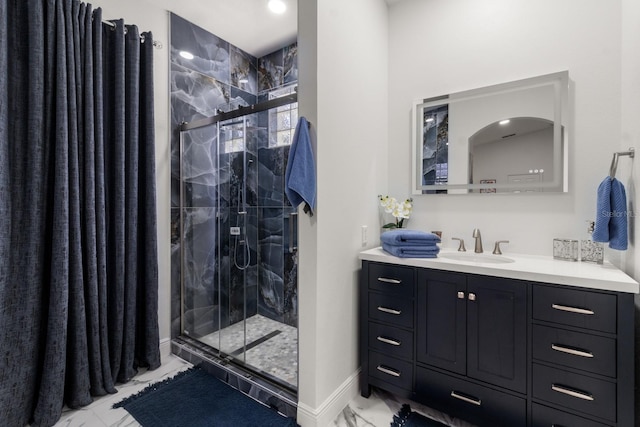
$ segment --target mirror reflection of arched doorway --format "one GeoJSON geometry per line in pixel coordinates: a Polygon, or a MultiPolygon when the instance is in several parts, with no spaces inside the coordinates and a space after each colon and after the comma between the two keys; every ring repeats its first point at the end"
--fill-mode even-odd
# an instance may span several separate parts
{"type": "MultiPolygon", "coordinates": [[[[518,188],[507,190],[511,192],[532,191],[543,191],[532,183],[553,182],[553,158],[554,142],[553,137],[554,125],[553,121],[537,117],[515,117],[494,122],[477,131],[469,139],[469,183],[476,184],[527,184],[528,188],[518,188]]],[[[489,188],[480,192],[495,192],[489,188]]]]}

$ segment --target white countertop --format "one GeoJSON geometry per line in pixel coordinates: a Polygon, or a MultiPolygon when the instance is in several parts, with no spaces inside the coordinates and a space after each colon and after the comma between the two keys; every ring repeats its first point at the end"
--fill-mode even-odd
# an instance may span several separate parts
{"type": "MultiPolygon", "coordinates": [[[[453,260],[441,257],[435,258],[398,258],[377,247],[360,253],[359,258],[363,260],[393,264],[484,275],[507,278],[565,285],[602,290],[640,294],[639,283],[606,260],[603,265],[581,262],[573,262],[557,260],[550,256],[538,256],[506,253],[502,256],[514,259],[512,263],[491,264],[478,262],[453,260]]],[[[456,252],[444,250],[440,254],[456,252]]]]}

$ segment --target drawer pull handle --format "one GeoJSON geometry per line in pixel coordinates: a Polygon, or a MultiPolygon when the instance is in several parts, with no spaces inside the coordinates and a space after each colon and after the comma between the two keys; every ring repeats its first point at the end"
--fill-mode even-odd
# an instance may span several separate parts
{"type": "Polygon", "coordinates": [[[588,358],[592,358],[594,357],[593,353],[573,348],[563,346],[555,344],[552,344],[551,347],[553,350],[573,355],[588,358]]]}
{"type": "Polygon", "coordinates": [[[587,315],[594,315],[595,313],[594,311],[587,309],[579,308],[568,306],[557,304],[552,304],[552,309],[568,312],[587,315]]]}
{"type": "Polygon", "coordinates": [[[450,396],[455,398],[474,405],[481,406],[481,400],[473,397],[469,397],[462,394],[456,391],[451,391],[451,392],[450,396]]]}
{"type": "Polygon", "coordinates": [[[396,284],[398,285],[402,283],[402,281],[397,279],[393,279],[382,277],[378,277],[377,280],[381,282],[392,284],[396,284]]]}
{"type": "Polygon", "coordinates": [[[383,365],[378,365],[376,369],[379,371],[384,373],[395,377],[399,377],[401,376],[401,372],[385,366],[383,365]]]}
{"type": "Polygon", "coordinates": [[[395,315],[400,315],[401,313],[401,311],[400,310],[396,310],[380,306],[378,306],[377,309],[382,312],[395,315]]]}
{"type": "Polygon", "coordinates": [[[568,395],[572,397],[578,398],[584,400],[591,401],[595,401],[594,397],[590,394],[570,389],[556,384],[552,384],[551,389],[556,392],[568,395]]]}
{"type": "Polygon", "coordinates": [[[396,346],[400,346],[401,345],[401,341],[398,341],[387,338],[380,336],[378,336],[377,339],[379,341],[388,344],[396,346]]]}

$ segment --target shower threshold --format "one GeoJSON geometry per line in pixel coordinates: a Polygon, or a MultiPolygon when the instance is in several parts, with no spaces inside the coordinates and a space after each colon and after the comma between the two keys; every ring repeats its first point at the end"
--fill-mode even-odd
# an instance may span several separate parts
{"type": "Polygon", "coordinates": [[[217,351],[210,346],[188,336],[183,335],[172,339],[171,344],[171,350],[173,354],[193,364],[200,366],[219,379],[265,405],[275,409],[283,415],[295,418],[297,414],[297,391],[287,384],[263,372],[258,371],[239,362],[235,358],[223,354],[219,355],[217,351]]]}

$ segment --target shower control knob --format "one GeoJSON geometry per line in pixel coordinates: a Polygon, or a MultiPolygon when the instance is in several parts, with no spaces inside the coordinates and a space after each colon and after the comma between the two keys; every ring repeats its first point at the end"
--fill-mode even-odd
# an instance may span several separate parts
{"type": "Polygon", "coordinates": [[[240,235],[240,227],[230,227],[230,235],[236,236],[240,235]]]}

